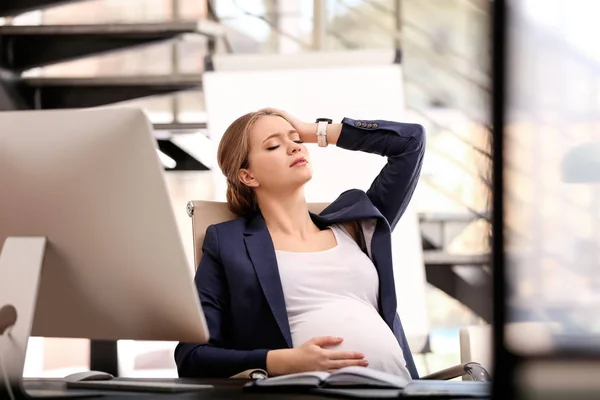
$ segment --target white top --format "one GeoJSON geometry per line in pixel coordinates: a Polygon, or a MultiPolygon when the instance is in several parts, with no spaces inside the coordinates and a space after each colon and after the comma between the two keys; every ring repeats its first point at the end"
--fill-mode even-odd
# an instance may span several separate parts
{"type": "Polygon", "coordinates": [[[296,347],[317,336],[339,336],[345,340],[334,349],[363,352],[371,368],[410,378],[401,348],[395,336],[378,312],[379,279],[377,271],[373,263],[341,225],[330,226],[338,244],[333,248],[318,252],[289,252],[276,250],[276,254],[291,332],[293,345],[296,347]]]}

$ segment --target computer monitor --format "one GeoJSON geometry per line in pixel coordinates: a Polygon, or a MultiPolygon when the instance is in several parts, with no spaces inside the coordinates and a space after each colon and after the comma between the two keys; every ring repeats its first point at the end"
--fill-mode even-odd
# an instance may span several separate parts
{"type": "Polygon", "coordinates": [[[0,333],[12,335],[0,348],[0,359],[11,382],[21,380],[28,336],[84,338],[99,340],[141,340],[207,342],[209,334],[193,279],[193,269],[186,256],[166,186],[150,124],[142,111],[135,109],[110,109],[0,112],[0,310],[0,333]],[[6,327],[16,317],[13,327],[6,327]]]}

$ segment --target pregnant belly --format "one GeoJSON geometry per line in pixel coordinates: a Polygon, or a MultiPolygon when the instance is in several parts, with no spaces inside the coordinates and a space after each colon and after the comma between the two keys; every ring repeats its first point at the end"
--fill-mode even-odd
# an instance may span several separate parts
{"type": "Polygon", "coordinates": [[[338,336],[343,338],[343,343],[328,348],[335,350],[357,351],[364,354],[369,363],[369,368],[396,374],[410,379],[410,375],[406,367],[403,353],[392,331],[373,307],[358,301],[350,300],[325,303],[317,309],[290,316],[290,326],[294,348],[317,336],[338,336]]]}

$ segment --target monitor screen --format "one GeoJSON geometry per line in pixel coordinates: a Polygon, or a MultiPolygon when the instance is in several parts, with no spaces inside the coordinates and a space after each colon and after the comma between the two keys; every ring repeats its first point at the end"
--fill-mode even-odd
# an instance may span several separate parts
{"type": "Polygon", "coordinates": [[[583,347],[600,349],[600,254],[600,44],[599,1],[581,0],[508,0],[507,5],[507,45],[504,144],[504,228],[507,283],[506,315],[508,324],[529,323],[531,329],[511,331],[505,328],[505,344],[515,353],[552,353],[583,347]]]}

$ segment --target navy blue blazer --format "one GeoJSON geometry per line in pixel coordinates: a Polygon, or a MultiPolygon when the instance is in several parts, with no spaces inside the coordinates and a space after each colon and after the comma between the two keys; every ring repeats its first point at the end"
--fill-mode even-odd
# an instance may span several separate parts
{"type": "MultiPolygon", "coordinates": [[[[179,377],[228,377],[251,368],[266,368],[267,351],[274,349],[291,348],[292,343],[285,302],[279,275],[274,246],[264,220],[260,212],[255,215],[209,226],[203,244],[203,254],[195,276],[195,281],[210,333],[208,344],[179,343],[174,351],[179,377]]],[[[371,241],[371,257],[379,275],[379,313],[395,335],[403,351],[410,374],[416,379],[418,375],[397,311],[397,303],[392,265],[391,232],[406,209],[418,181],[425,149],[425,132],[421,125],[380,120],[355,120],[345,117],[337,146],[345,149],[363,151],[387,157],[387,163],[366,192],[356,189],[344,192],[318,215],[310,213],[312,219],[322,230],[331,224],[368,219],[377,219],[371,241]]]]}

